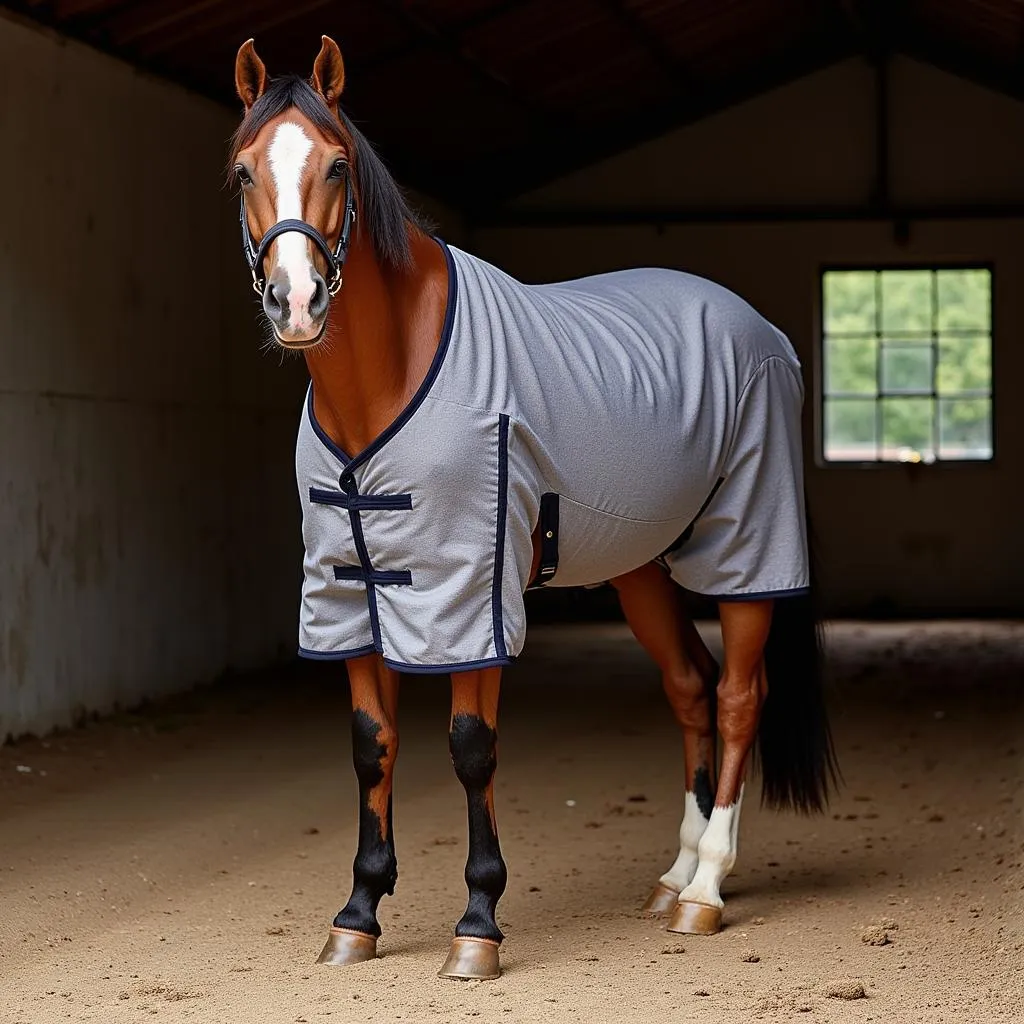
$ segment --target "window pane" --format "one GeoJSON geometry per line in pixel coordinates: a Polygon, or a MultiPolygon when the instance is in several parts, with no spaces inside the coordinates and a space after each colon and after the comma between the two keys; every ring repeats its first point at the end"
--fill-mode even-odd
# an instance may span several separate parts
{"type": "Polygon", "coordinates": [[[826,394],[853,393],[875,395],[877,385],[876,376],[877,339],[872,336],[859,338],[838,338],[826,337],[825,342],[824,386],[826,394]]]}
{"type": "Polygon", "coordinates": [[[829,460],[875,461],[877,457],[876,428],[876,403],[874,399],[825,399],[824,456],[829,460]]]}
{"type": "Polygon", "coordinates": [[[931,344],[895,344],[886,342],[882,346],[882,387],[885,392],[908,394],[931,394],[933,387],[933,349],[931,344]]]}
{"type": "Polygon", "coordinates": [[[983,268],[905,268],[897,269],[831,270],[822,274],[822,380],[821,417],[824,458],[836,461],[909,461],[930,463],[938,459],[989,459],[993,457],[992,392],[992,272],[983,268]]]}
{"type": "Polygon", "coordinates": [[[934,460],[933,429],[934,399],[926,398],[881,398],[882,432],[882,458],[889,460],[930,462],[934,460]]]}
{"type": "Polygon", "coordinates": [[[939,401],[940,457],[951,459],[990,459],[992,455],[991,412],[991,400],[986,398],[976,399],[943,399],[939,401]]]}
{"type": "Polygon", "coordinates": [[[882,273],[881,326],[883,332],[904,332],[908,331],[927,332],[932,331],[932,271],[886,271],[882,273]]]}
{"type": "Polygon", "coordinates": [[[824,308],[824,333],[875,333],[877,329],[875,284],[876,271],[829,271],[824,274],[823,288],[824,308]]]}
{"type": "Polygon", "coordinates": [[[970,331],[989,332],[991,328],[991,272],[983,269],[939,270],[937,274],[938,296],[938,331],[970,331]]]}
{"type": "Polygon", "coordinates": [[[974,390],[991,391],[991,340],[989,335],[978,336],[939,337],[939,363],[937,375],[937,389],[940,395],[974,390]]]}

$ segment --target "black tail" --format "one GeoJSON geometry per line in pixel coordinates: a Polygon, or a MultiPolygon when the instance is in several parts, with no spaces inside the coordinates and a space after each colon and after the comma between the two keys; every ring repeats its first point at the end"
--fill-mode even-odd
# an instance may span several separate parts
{"type": "Polygon", "coordinates": [[[777,600],[765,652],[768,695],[761,713],[757,743],[762,779],[762,802],[769,807],[780,809],[790,808],[803,813],[824,811],[831,792],[838,785],[839,771],[828,721],[824,697],[822,635],[816,608],[814,550],[811,542],[810,594],[777,600]]]}

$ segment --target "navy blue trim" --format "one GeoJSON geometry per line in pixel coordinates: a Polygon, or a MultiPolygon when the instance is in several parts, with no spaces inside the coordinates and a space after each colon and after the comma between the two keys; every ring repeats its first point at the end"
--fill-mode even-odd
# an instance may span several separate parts
{"type": "Polygon", "coordinates": [[[377,495],[349,494],[343,491],[335,491],[313,488],[308,491],[311,503],[333,506],[349,510],[353,509],[358,510],[412,510],[412,494],[381,494],[377,495]]]}
{"type": "MultiPolygon", "coordinates": [[[[411,674],[441,674],[453,672],[469,671],[495,667],[505,667],[513,664],[517,660],[513,657],[506,657],[442,665],[411,665],[384,658],[385,664],[392,669],[411,674]]],[[[377,653],[377,649],[371,644],[359,648],[336,652],[327,652],[314,651],[298,646],[298,656],[308,660],[331,661],[342,661],[377,653]]]]}
{"type": "Polygon", "coordinates": [[[335,581],[358,581],[365,584],[382,585],[412,585],[412,573],[408,570],[379,570],[373,569],[368,572],[359,566],[336,566],[333,569],[335,581]]]}
{"type": "Polygon", "coordinates": [[[410,665],[384,658],[384,663],[390,668],[410,674],[438,674],[471,671],[495,667],[507,667],[515,662],[515,657],[505,656],[505,657],[442,665],[410,665]]]}
{"type": "Polygon", "coordinates": [[[423,381],[410,401],[393,422],[365,448],[354,456],[350,457],[328,437],[319,425],[314,414],[313,387],[311,382],[308,393],[308,416],[315,433],[324,445],[351,471],[365,462],[399,432],[414,414],[427,396],[442,366],[449,347],[453,327],[458,291],[457,273],[453,258],[445,242],[438,238],[434,238],[444,253],[448,274],[447,306],[441,334],[433,360],[423,381]]]}
{"type": "MultiPolygon", "coordinates": [[[[359,510],[349,508],[350,524],[357,553],[365,579],[369,581],[374,571],[366,545],[359,510]]],[[[382,646],[375,587],[372,583],[368,582],[366,588],[367,602],[374,648],[377,652],[382,653],[382,646]]]]}
{"type": "Polygon", "coordinates": [[[376,648],[371,644],[360,648],[337,652],[320,652],[298,647],[298,656],[310,660],[333,661],[345,660],[377,653],[376,648]]]}
{"type": "Polygon", "coordinates": [[[723,602],[732,602],[753,601],[773,599],[782,599],[791,597],[804,596],[810,593],[810,587],[788,589],[753,593],[735,594],[705,594],[698,592],[700,596],[710,599],[723,602]]]}
{"type": "Polygon", "coordinates": [[[505,541],[507,514],[509,416],[502,413],[499,417],[498,455],[498,498],[494,566],[492,582],[492,601],[493,641],[496,655],[500,660],[508,657],[503,630],[503,604],[502,597],[505,541]]]}

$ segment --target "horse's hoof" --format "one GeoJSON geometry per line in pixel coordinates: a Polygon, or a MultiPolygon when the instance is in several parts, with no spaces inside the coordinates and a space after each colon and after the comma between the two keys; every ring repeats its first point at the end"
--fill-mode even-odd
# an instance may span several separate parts
{"type": "Polygon", "coordinates": [[[499,944],[492,940],[466,936],[456,936],[452,941],[448,958],[439,972],[439,977],[460,980],[493,980],[499,978],[501,974],[499,963],[499,944]]]}
{"type": "Polygon", "coordinates": [[[693,901],[679,901],[667,925],[667,930],[678,933],[700,935],[709,935],[718,933],[722,926],[722,909],[713,906],[693,901]]]}
{"type": "Polygon", "coordinates": [[[318,964],[341,966],[365,962],[376,958],[376,948],[377,940],[374,936],[348,929],[332,927],[325,945],[317,960],[318,964]]]}
{"type": "Polygon", "coordinates": [[[677,905],[679,891],[671,888],[659,882],[654,888],[641,908],[641,912],[657,915],[668,913],[677,905]]]}

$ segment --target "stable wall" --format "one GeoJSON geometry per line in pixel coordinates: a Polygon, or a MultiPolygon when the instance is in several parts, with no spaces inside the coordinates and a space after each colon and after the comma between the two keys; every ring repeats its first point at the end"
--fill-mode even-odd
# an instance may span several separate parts
{"type": "Polygon", "coordinates": [[[137,703],[232,671],[271,665],[294,655],[302,552],[292,449],[306,377],[304,362],[261,352],[263,338],[238,236],[237,207],[222,182],[226,143],[237,122],[234,113],[87,48],[0,16],[0,192],[6,197],[0,247],[0,738],[69,724],[86,714],[137,703]]]}
{"type": "Polygon", "coordinates": [[[0,121],[6,158],[0,164],[0,190],[6,199],[0,249],[0,690],[0,737],[67,724],[86,713],[135,703],[224,673],[266,664],[293,652],[296,590],[300,562],[291,450],[302,386],[300,363],[283,368],[260,354],[252,297],[238,247],[236,214],[222,185],[225,144],[235,122],[227,111],[79,45],[0,17],[0,121]]]}
{"type": "MultiPolygon", "coordinates": [[[[808,389],[805,417],[808,489],[820,551],[827,609],[834,613],[1024,612],[1024,539],[1024,422],[1016,386],[1024,377],[1024,220],[994,218],[915,222],[904,245],[886,222],[729,223],[598,227],[512,227],[477,229],[470,240],[475,251],[526,280],[553,280],[635,265],[669,265],[715,279],[739,292],[789,335],[804,365],[808,389]],[[816,376],[818,364],[820,268],[827,263],[923,263],[990,260],[994,265],[995,461],[938,465],[823,466],[815,463],[816,376]]],[[[851,60],[554,183],[518,201],[519,208],[548,211],[665,208],[720,211],[772,207],[817,209],[868,204],[875,181],[875,80],[866,63],[851,60]]],[[[890,196],[894,205],[956,205],[1024,201],[1024,105],[909,60],[897,57],[890,68],[890,196]]]]}

